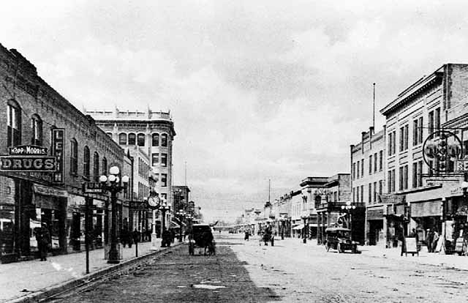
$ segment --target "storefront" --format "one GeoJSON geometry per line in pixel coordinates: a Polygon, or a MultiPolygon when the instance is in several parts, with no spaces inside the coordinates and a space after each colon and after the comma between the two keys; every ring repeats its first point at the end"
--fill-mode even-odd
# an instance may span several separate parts
{"type": "Polygon", "coordinates": [[[384,216],[384,205],[380,205],[378,206],[369,206],[366,210],[366,243],[369,245],[378,245],[382,244],[385,245],[387,236],[386,233],[387,227],[386,229],[386,224],[384,216]]]}
{"type": "Polygon", "coordinates": [[[49,230],[49,233],[51,237],[51,251],[54,253],[62,253],[66,252],[67,246],[67,238],[65,232],[65,222],[68,193],[64,190],[37,184],[33,184],[33,198],[32,203],[35,207],[36,214],[35,219],[30,218],[30,224],[31,228],[30,235],[31,240],[30,241],[31,250],[33,251],[37,249],[37,244],[34,240],[34,228],[37,228],[39,224],[45,224],[49,230]]]}

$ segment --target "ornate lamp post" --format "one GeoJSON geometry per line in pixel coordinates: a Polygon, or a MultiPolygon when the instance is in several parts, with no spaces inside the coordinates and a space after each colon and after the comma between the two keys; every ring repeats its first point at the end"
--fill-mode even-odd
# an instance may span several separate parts
{"type": "Polygon", "coordinates": [[[307,220],[309,216],[304,214],[304,215],[301,216],[301,218],[304,222],[303,233],[303,243],[306,243],[307,241],[307,220]]]}
{"type": "Polygon", "coordinates": [[[185,211],[181,210],[179,210],[176,214],[178,217],[180,224],[179,243],[180,242],[182,242],[183,234],[182,229],[183,231],[183,222],[185,218],[186,214],[185,211]]]}
{"type": "Polygon", "coordinates": [[[112,217],[111,220],[111,240],[109,254],[107,263],[116,264],[120,262],[119,252],[117,248],[117,201],[118,193],[122,191],[127,192],[127,188],[129,181],[129,176],[123,176],[120,180],[120,169],[116,166],[112,166],[109,170],[109,176],[102,175],[99,179],[103,190],[111,192],[112,217]]]}
{"type": "MultiPolygon", "coordinates": [[[[166,212],[170,211],[170,206],[168,206],[166,201],[163,200],[159,207],[160,212],[161,210],[162,216],[161,232],[161,236],[163,239],[164,235],[164,232],[166,228],[165,217],[166,219],[166,212]]],[[[164,238],[163,241],[164,243],[164,238]]]]}
{"type": "Polygon", "coordinates": [[[350,230],[351,236],[352,234],[352,223],[351,210],[356,209],[356,205],[353,205],[351,201],[347,201],[346,204],[347,205],[342,205],[341,208],[342,210],[346,210],[347,216],[347,226],[350,230]]]}

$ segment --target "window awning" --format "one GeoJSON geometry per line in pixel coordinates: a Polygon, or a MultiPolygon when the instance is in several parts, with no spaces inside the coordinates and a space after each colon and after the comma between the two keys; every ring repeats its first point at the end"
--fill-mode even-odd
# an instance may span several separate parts
{"type": "Polygon", "coordinates": [[[304,228],[304,224],[299,224],[298,226],[294,227],[293,226],[293,230],[299,230],[304,228]]]}

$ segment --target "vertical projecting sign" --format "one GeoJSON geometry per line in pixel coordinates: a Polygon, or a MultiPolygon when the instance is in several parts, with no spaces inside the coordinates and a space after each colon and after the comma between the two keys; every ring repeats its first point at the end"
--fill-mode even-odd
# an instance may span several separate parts
{"type": "Polygon", "coordinates": [[[52,129],[52,155],[56,157],[56,171],[54,174],[54,182],[61,183],[65,182],[64,181],[64,174],[63,170],[64,158],[63,152],[64,154],[64,135],[65,129],[61,128],[54,128],[56,129],[52,129]]]}

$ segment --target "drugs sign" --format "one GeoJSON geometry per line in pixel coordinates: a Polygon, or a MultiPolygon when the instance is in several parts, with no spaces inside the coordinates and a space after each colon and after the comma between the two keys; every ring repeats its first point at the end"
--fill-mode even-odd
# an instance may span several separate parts
{"type": "Polygon", "coordinates": [[[17,171],[48,172],[54,172],[56,169],[56,157],[36,157],[14,156],[0,156],[0,171],[17,171]]]}

